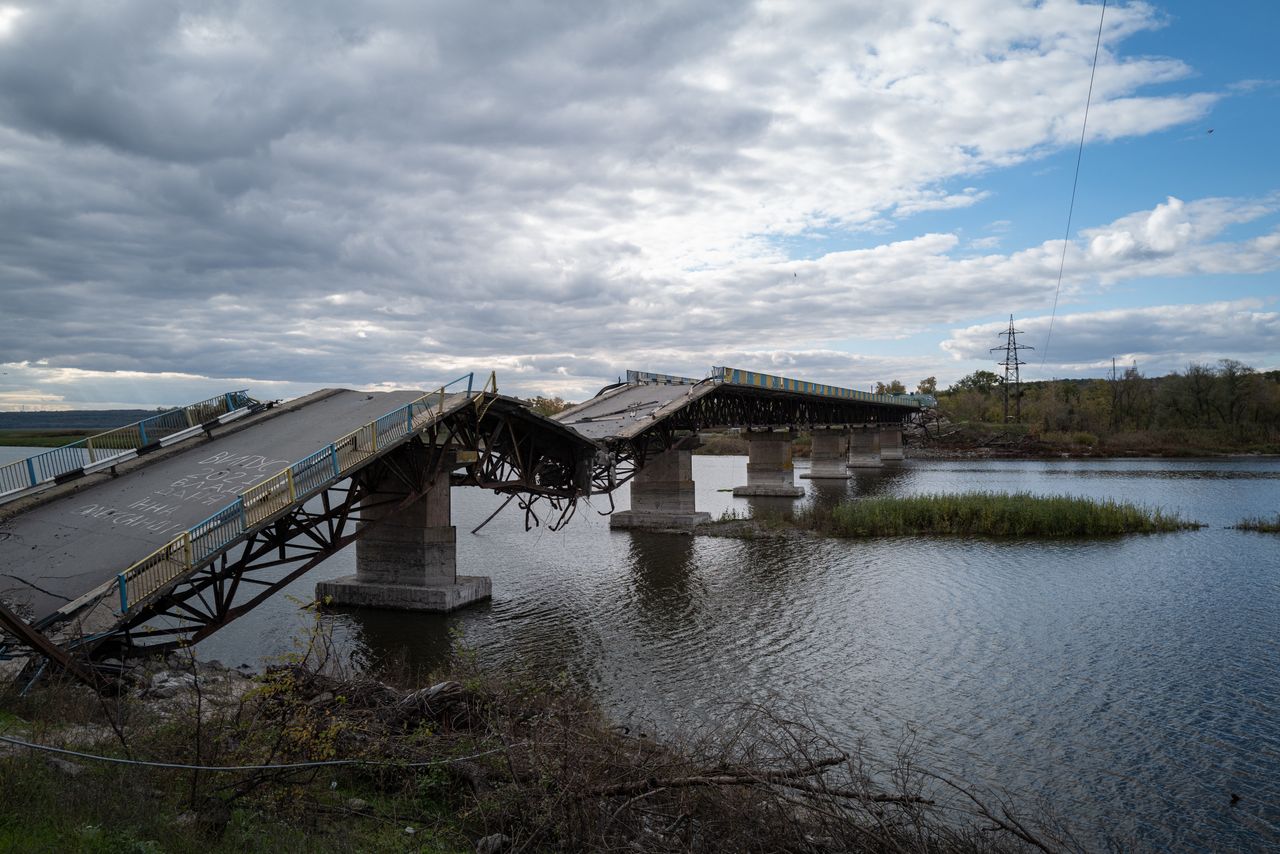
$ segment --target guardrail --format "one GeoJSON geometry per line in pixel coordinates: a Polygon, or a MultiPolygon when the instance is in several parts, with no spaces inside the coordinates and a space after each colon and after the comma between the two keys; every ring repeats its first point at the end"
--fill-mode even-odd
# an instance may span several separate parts
{"type": "Polygon", "coordinates": [[[866,392],[761,373],[724,367],[712,367],[712,376],[717,381],[726,384],[795,392],[862,402],[920,408],[921,401],[903,396],[866,392]]]}
{"type": "Polygon", "coordinates": [[[0,467],[0,494],[26,489],[54,480],[61,476],[153,444],[169,436],[249,405],[252,401],[246,389],[225,393],[181,408],[175,409],[26,458],[0,467]]]}
{"type": "Polygon", "coordinates": [[[479,392],[473,393],[474,373],[469,373],[360,427],[244,491],[236,500],[117,575],[120,613],[125,614],[177,578],[195,569],[245,534],[311,494],[342,478],[371,456],[394,445],[443,414],[448,389],[466,380],[466,391],[481,418],[489,406],[480,404],[487,393],[497,393],[496,376],[494,372],[479,392]]]}

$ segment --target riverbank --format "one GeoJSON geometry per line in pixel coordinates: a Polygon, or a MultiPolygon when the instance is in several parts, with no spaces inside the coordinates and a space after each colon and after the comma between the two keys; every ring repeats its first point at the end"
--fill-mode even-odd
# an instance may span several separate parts
{"type": "Polygon", "coordinates": [[[908,430],[909,455],[919,459],[1016,459],[1199,458],[1280,456],[1280,446],[1272,441],[1243,438],[1227,430],[1172,429],[1139,431],[1119,431],[1108,433],[1037,431],[1024,424],[1000,424],[935,420],[926,427],[916,426],[908,430]]]}
{"type": "MultiPolygon", "coordinates": [[[[1273,443],[1241,441],[1219,431],[1154,431],[1118,433],[1101,436],[1089,433],[1036,433],[1021,425],[964,424],[932,424],[928,430],[909,425],[904,434],[905,452],[909,459],[933,460],[981,459],[1002,460],[1103,459],[1121,458],[1182,459],[1207,458],[1248,458],[1280,456],[1280,446],[1273,443]]],[[[693,453],[708,456],[748,455],[747,441],[738,433],[708,431],[701,434],[703,444],[693,453]]],[[[793,456],[798,459],[809,458],[812,443],[809,435],[801,431],[793,442],[793,456]]]]}
{"type": "Polygon", "coordinates": [[[648,734],[613,725],[584,693],[568,684],[484,674],[463,662],[452,675],[409,688],[366,673],[343,673],[314,645],[308,653],[257,676],[180,656],[132,671],[133,687],[107,700],[80,686],[49,681],[24,698],[9,694],[0,701],[0,807],[0,848],[28,851],[479,851],[554,850],[613,851],[1022,851],[1043,845],[1061,849],[1067,836],[1056,822],[1015,817],[1004,800],[987,798],[915,766],[910,757],[874,771],[860,752],[840,746],[791,714],[752,704],[736,708],[731,726],[687,740],[660,743],[648,734]],[[14,741],[70,750],[77,754],[45,752],[14,741]]]}

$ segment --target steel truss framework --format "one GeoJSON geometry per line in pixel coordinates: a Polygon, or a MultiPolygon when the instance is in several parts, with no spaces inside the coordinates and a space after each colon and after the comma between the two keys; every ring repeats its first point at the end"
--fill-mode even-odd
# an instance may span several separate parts
{"type": "Polygon", "coordinates": [[[918,415],[919,409],[872,404],[864,402],[814,397],[720,384],[713,392],[690,402],[634,437],[607,439],[607,465],[597,465],[592,476],[596,491],[608,491],[632,478],[651,456],[673,448],[695,446],[697,431],[706,429],[736,427],[747,429],[790,429],[847,424],[899,424],[918,415]]]}
{"type": "Polygon", "coordinates": [[[70,635],[70,625],[37,624],[41,638],[61,640],[60,647],[76,654],[71,660],[54,655],[19,632],[10,631],[22,642],[51,661],[84,677],[74,658],[160,652],[202,640],[249,611],[376,526],[378,513],[368,517],[367,511],[392,505],[403,508],[419,500],[439,477],[449,477],[451,484],[477,486],[501,493],[524,494],[547,499],[554,505],[572,501],[591,490],[591,468],[599,447],[570,430],[532,413],[515,399],[488,394],[475,406],[464,406],[422,429],[411,439],[373,458],[349,476],[322,488],[231,543],[210,560],[132,609],[111,630],[88,637],[70,635]],[[375,492],[374,484],[390,482],[404,489],[393,494],[375,492]]]}

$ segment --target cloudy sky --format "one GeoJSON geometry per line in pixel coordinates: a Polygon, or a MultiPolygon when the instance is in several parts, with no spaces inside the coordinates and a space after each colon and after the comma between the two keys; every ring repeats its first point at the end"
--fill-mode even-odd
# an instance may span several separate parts
{"type": "Polygon", "coordinates": [[[1228,356],[1261,368],[1280,368],[1280,82],[1271,42],[1280,25],[1277,3],[1123,2],[1108,5],[1056,318],[1048,335],[1101,6],[1060,0],[855,0],[851,2],[551,2],[43,0],[0,0],[0,408],[177,404],[245,385],[259,397],[287,397],[324,386],[427,387],[466,372],[496,370],[503,391],[582,398],[630,367],[701,376],[718,364],[855,386],[935,375],[944,384],[985,366],[1011,313],[1031,346],[1029,377],[1100,375],[1114,358],[1153,374],[1228,356]]]}

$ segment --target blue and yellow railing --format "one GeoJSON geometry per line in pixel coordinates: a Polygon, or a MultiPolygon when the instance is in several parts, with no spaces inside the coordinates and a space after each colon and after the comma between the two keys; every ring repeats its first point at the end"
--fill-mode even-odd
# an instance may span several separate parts
{"type": "Polygon", "coordinates": [[[246,389],[228,392],[181,408],[175,409],[26,458],[0,467],[0,494],[28,489],[62,476],[154,444],[171,435],[191,428],[233,411],[249,406],[253,402],[246,389]]]}
{"type": "MultiPolygon", "coordinates": [[[[709,379],[717,383],[793,392],[863,402],[917,408],[936,405],[936,400],[920,395],[906,395],[878,394],[788,378],[764,373],[724,367],[713,367],[709,379]]],[[[695,385],[705,381],[681,376],[634,370],[628,370],[626,374],[628,385],[695,385]]]]}
{"type": "Polygon", "coordinates": [[[234,501],[120,573],[116,579],[121,614],[126,614],[172,581],[188,573],[249,532],[310,495],[343,478],[370,457],[393,446],[443,415],[449,389],[466,381],[466,392],[482,418],[490,404],[483,403],[487,394],[497,394],[496,375],[492,373],[481,390],[473,393],[474,373],[464,375],[419,398],[360,427],[244,491],[234,501]]]}
{"type": "Polygon", "coordinates": [[[921,408],[921,401],[913,397],[860,391],[824,384],[815,383],[762,373],[723,367],[712,367],[712,379],[721,383],[792,392],[870,403],[916,408],[921,408]]]}

